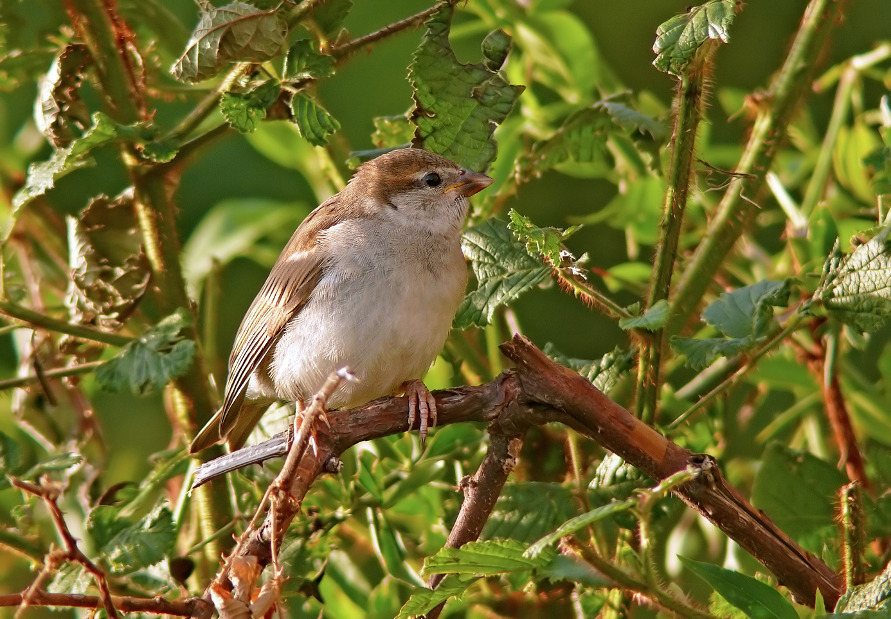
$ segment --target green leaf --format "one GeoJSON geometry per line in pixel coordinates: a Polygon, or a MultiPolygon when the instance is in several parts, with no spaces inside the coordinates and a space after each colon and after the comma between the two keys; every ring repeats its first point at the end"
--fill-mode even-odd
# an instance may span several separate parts
{"type": "Polygon", "coordinates": [[[682,338],[675,336],[671,338],[670,345],[677,353],[686,356],[688,366],[701,370],[720,356],[731,357],[750,349],[763,340],[770,332],[769,326],[774,322],[772,307],[787,305],[793,279],[787,279],[782,281],[764,281],[723,294],[703,310],[702,319],[732,339],[711,338],[701,339],[682,338]]]}
{"type": "Polygon", "coordinates": [[[536,570],[537,575],[544,577],[553,582],[566,581],[580,583],[588,587],[612,587],[615,583],[595,570],[588,564],[574,558],[560,554],[558,554],[546,565],[536,570]]]}
{"type": "Polygon", "coordinates": [[[835,609],[836,613],[854,613],[860,611],[868,611],[879,610],[884,611],[881,616],[888,617],[891,610],[891,563],[888,563],[882,573],[877,576],[874,580],[868,583],[854,587],[845,593],[838,603],[835,609]]]}
{"type": "Polygon", "coordinates": [[[588,176],[599,177],[606,177],[613,173],[614,160],[607,147],[608,134],[621,128],[613,122],[605,107],[595,106],[571,114],[550,138],[536,143],[528,156],[524,158],[520,165],[522,177],[529,177],[565,163],[582,164],[588,169],[588,176]]]}
{"type": "Polygon", "coordinates": [[[81,595],[87,593],[91,585],[95,582],[93,576],[79,563],[71,561],[66,562],[61,565],[46,589],[50,593],[56,593],[81,595]]]}
{"type": "Polygon", "coordinates": [[[711,564],[692,560],[679,556],[681,563],[692,572],[704,580],[729,602],[741,610],[752,619],[797,619],[798,615],[793,606],[774,588],[749,576],[711,564]]]}
{"type": "Polygon", "coordinates": [[[636,317],[620,319],[618,324],[621,329],[628,330],[637,328],[651,331],[656,331],[663,328],[668,318],[669,310],[669,306],[667,300],[660,300],[641,315],[636,317]]]}
{"type": "Polygon", "coordinates": [[[35,480],[45,473],[63,471],[70,469],[79,465],[84,461],[83,456],[70,452],[52,456],[35,464],[26,471],[21,477],[28,480],[35,480]]]}
{"type": "Polygon", "coordinates": [[[504,222],[496,219],[491,219],[485,223],[467,230],[462,237],[462,249],[470,261],[478,282],[477,289],[466,296],[458,310],[454,324],[455,328],[462,329],[471,326],[484,326],[490,322],[497,307],[511,302],[530,289],[550,280],[550,268],[529,255],[524,245],[516,240],[504,222]]]}
{"type": "Polygon", "coordinates": [[[508,227],[518,239],[524,242],[528,253],[534,257],[542,256],[553,265],[557,266],[561,264],[561,251],[566,240],[581,228],[579,224],[564,230],[554,227],[541,228],[534,225],[529,218],[520,214],[512,208],[509,213],[510,220],[508,227]]]}
{"type": "Polygon", "coordinates": [[[172,512],[165,506],[159,507],[140,521],[135,523],[120,517],[120,508],[112,506],[99,506],[91,511],[87,523],[88,531],[99,549],[107,558],[115,573],[124,574],[156,564],[172,553],[175,547],[176,534],[172,512]]]}
{"type": "Polygon", "coordinates": [[[307,39],[297,40],[289,49],[285,59],[284,79],[290,81],[328,77],[334,73],[334,58],[319,51],[315,42],[307,39]]]}
{"type": "Polygon", "coordinates": [[[327,0],[315,6],[312,13],[312,19],[321,32],[327,35],[333,35],[336,30],[340,28],[353,6],[353,0],[327,0]]]}
{"type": "Polygon", "coordinates": [[[242,133],[249,133],[254,131],[262,120],[266,117],[267,108],[274,103],[281,91],[281,86],[277,79],[269,79],[259,86],[247,92],[241,93],[224,93],[220,101],[220,110],[229,125],[242,133]]]}
{"type": "Polygon", "coordinates": [[[129,129],[133,131],[134,127],[125,127],[116,123],[103,113],[97,112],[92,117],[92,125],[82,137],[76,140],[63,149],[56,151],[48,161],[30,164],[25,186],[17,192],[13,199],[14,212],[18,210],[35,198],[42,195],[54,186],[55,181],[76,169],[93,164],[88,158],[89,153],[95,148],[114,141],[129,129]]]}
{"type": "Polygon", "coordinates": [[[483,44],[484,61],[477,64],[464,64],[458,61],[450,45],[449,34],[453,9],[452,4],[446,4],[427,21],[426,31],[410,68],[410,78],[414,92],[415,107],[411,113],[410,119],[417,127],[414,138],[414,145],[447,157],[470,169],[482,171],[496,158],[497,150],[492,134],[496,125],[504,122],[524,87],[510,85],[493,67],[503,61],[510,41],[506,34],[497,32],[491,33],[483,44]]]}
{"type": "Polygon", "coordinates": [[[702,318],[710,325],[732,338],[758,338],[767,334],[769,324],[773,319],[773,307],[782,307],[787,306],[793,280],[788,279],[781,281],[764,281],[729,292],[721,294],[719,298],[707,306],[702,314],[702,318]]]}
{"type": "Polygon", "coordinates": [[[196,346],[192,340],[183,339],[180,331],[191,322],[187,310],[180,309],[147,331],[138,339],[128,344],[113,358],[98,368],[95,374],[97,383],[101,389],[108,391],[121,391],[127,384],[135,394],[143,395],[164,387],[169,381],[185,374],[192,362],[196,346]]]}
{"type": "Polygon", "coordinates": [[[250,4],[237,0],[224,6],[203,11],[183,54],[171,69],[171,73],[180,81],[191,83],[201,81],[213,76],[233,62],[261,62],[269,59],[279,53],[287,37],[287,24],[277,9],[262,10],[250,4]]]}
{"type": "Polygon", "coordinates": [[[559,484],[529,481],[524,483],[508,484],[498,499],[491,515],[485,525],[481,536],[485,539],[508,538],[522,542],[530,543],[546,534],[573,515],[577,511],[573,491],[559,484]]]}
{"type": "Polygon", "coordinates": [[[400,610],[397,619],[407,619],[424,616],[431,610],[442,602],[453,596],[460,596],[474,583],[479,580],[479,577],[465,574],[449,574],[432,590],[425,587],[415,589],[408,600],[400,610]]]}
{"type": "MultiPolygon", "coordinates": [[[[5,473],[13,475],[20,475],[26,465],[20,444],[4,432],[0,431],[0,469],[5,473]]],[[[5,475],[0,480],[0,488],[8,487],[8,481],[5,475]]]]}
{"type": "Polygon", "coordinates": [[[625,501],[610,503],[575,517],[561,524],[557,529],[535,542],[525,551],[524,556],[529,557],[537,557],[561,538],[576,532],[594,523],[610,517],[617,513],[630,510],[638,501],[630,499],[625,501]]]}
{"type": "Polygon", "coordinates": [[[816,294],[829,314],[833,317],[859,331],[870,332],[877,330],[891,315],[891,245],[888,240],[891,226],[886,226],[868,242],[858,247],[846,258],[841,257],[837,245],[824,267],[824,280],[816,294]]]}
{"type": "Polygon", "coordinates": [[[825,540],[834,537],[837,529],[836,515],[837,491],[848,480],[835,466],[825,462],[812,455],[793,451],[778,444],[770,444],[766,450],[754,482],[752,493],[752,503],[764,511],[777,525],[807,549],[817,553],[821,552],[825,540]]]}
{"type": "Polygon", "coordinates": [[[81,43],[72,43],[65,46],[55,58],[50,69],[39,83],[38,101],[35,105],[35,121],[40,130],[55,147],[66,147],[89,126],[90,121],[88,108],[82,100],[79,91],[86,74],[86,70],[93,62],[86,45],[81,43]]]}
{"type": "Polygon", "coordinates": [[[306,94],[298,93],[292,99],[290,104],[293,121],[303,138],[315,146],[324,146],[327,142],[328,135],[340,129],[340,123],[325,110],[316,104],[306,94]]]}
{"type": "Polygon", "coordinates": [[[426,576],[432,574],[446,573],[492,575],[528,571],[546,566],[557,553],[551,549],[547,549],[534,557],[524,555],[525,545],[514,540],[488,540],[480,542],[470,542],[459,548],[443,548],[434,555],[425,559],[422,573],[426,576]]]}
{"type": "Polygon", "coordinates": [[[691,8],[685,13],[673,17],[657,27],[657,37],[652,50],[658,55],[652,64],[659,70],[679,77],[700,48],[711,41],[719,40],[725,43],[729,41],[728,28],[734,19],[736,0],[711,0],[699,6],[691,8]]]}
{"type": "Polygon", "coordinates": [[[405,559],[406,551],[396,532],[392,528],[387,520],[378,509],[369,507],[366,511],[372,543],[379,558],[389,574],[409,584],[417,586],[425,586],[423,582],[415,571],[408,564],[405,559]]]}

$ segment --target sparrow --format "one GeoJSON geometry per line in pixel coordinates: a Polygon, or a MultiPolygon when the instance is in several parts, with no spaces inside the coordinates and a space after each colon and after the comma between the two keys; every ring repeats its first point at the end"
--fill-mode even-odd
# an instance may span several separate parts
{"type": "Polygon", "coordinates": [[[462,227],[468,212],[468,198],[492,184],[492,179],[430,152],[413,148],[394,150],[362,165],[343,190],[313,210],[295,231],[240,324],[231,354],[223,405],[193,440],[188,451],[193,454],[226,439],[231,451],[241,447],[269,404],[275,401],[294,402],[301,411],[332,372],[347,366],[358,380],[345,382],[328,399],[330,409],[355,407],[376,398],[404,392],[408,398],[409,429],[418,416],[420,439],[425,440],[428,426],[435,425],[437,414],[435,400],[421,379],[444,344],[467,284],[467,268],[460,244],[462,227]]]}

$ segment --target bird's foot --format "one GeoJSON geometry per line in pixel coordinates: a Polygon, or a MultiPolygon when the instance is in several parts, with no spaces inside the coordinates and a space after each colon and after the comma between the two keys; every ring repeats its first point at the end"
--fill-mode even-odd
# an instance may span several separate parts
{"type": "Polygon", "coordinates": [[[405,383],[405,394],[408,399],[408,426],[410,431],[414,425],[417,416],[419,420],[419,436],[423,447],[426,440],[428,429],[435,426],[437,419],[437,411],[435,399],[432,394],[421,380],[413,380],[405,383]]]}

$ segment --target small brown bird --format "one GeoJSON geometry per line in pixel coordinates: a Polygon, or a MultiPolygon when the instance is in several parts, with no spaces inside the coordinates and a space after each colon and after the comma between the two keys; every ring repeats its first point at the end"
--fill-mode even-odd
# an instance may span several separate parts
{"type": "Polygon", "coordinates": [[[240,325],[231,355],[223,406],[191,442],[191,454],[226,439],[232,451],[241,447],[270,402],[277,400],[307,404],[331,373],[347,365],[359,380],[342,384],[327,402],[331,408],[353,407],[382,396],[405,392],[409,400],[409,427],[418,416],[422,440],[436,420],[436,402],[421,380],[442,347],[467,284],[467,269],[460,245],[461,230],[468,211],[468,198],[493,182],[488,176],[463,169],[446,158],[418,149],[400,149],[363,164],[345,188],[313,211],[295,231],[240,325]]]}

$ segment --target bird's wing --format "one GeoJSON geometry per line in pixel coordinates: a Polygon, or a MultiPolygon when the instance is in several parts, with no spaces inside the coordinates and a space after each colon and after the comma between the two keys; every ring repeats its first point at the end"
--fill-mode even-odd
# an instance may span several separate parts
{"type": "Polygon", "coordinates": [[[305,303],[321,278],[324,260],[322,251],[315,248],[291,254],[288,258],[279,260],[273,268],[266,282],[247,312],[238,331],[230,358],[229,371],[220,421],[220,436],[225,437],[233,425],[244,400],[251,375],[261,364],[280,336],[287,323],[305,303]]]}

